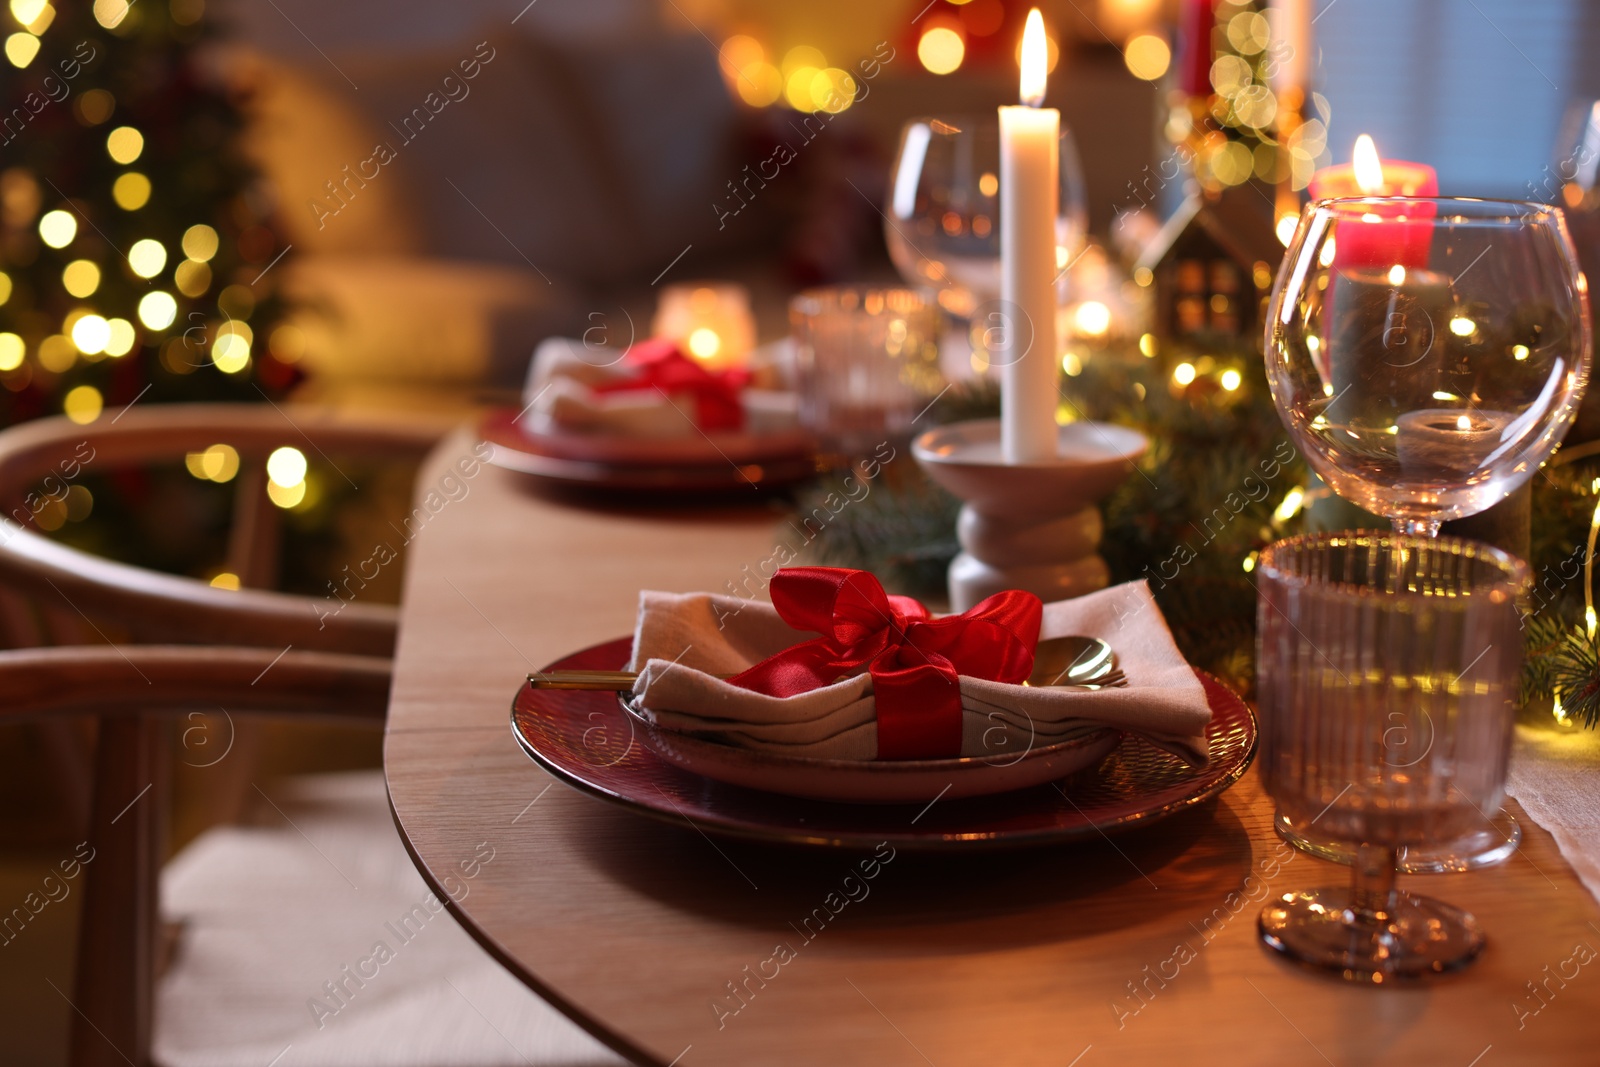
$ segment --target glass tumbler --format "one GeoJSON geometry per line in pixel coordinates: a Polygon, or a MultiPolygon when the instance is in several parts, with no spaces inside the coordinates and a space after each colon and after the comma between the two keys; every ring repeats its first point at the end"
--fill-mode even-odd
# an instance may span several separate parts
{"type": "Polygon", "coordinates": [[[817,435],[824,453],[848,459],[868,455],[884,440],[908,438],[914,422],[945,386],[938,364],[942,314],[930,294],[913,289],[836,287],[807,290],[791,298],[790,315],[802,422],[817,435]]]}
{"type": "Polygon", "coordinates": [[[1523,647],[1516,604],[1528,584],[1527,564],[1485,544],[1447,537],[1432,539],[1392,533],[1362,532],[1309,535],[1280,542],[1263,551],[1258,569],[1258,694],[1261,717],[1261,767],[1267,791],[1291,820],[1353,849],[1352,885],[1287,892],[1269,902],[1259,917],[1259,932],[1268,946],[1300,962],[1358,981],[1381,983],[1458,969],[1476,957],[1485,941],[1476,919],[1461,909],[1396,888],[1397,851],[1458,836],[1498,808],[1503,796],[1523,647]]]}

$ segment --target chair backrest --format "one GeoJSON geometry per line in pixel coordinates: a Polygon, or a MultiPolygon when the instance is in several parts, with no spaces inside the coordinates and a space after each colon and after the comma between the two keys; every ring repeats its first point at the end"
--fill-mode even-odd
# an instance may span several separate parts
{"type": "Polygon", "coordinates": [[[171,738],[163,718],[197,710],[380,722],[385,715],[396,612],[386,605],[348,603],[331,615],[317,599],[269,592],[278,546],[278,509],[267,501],[263,462],[272,451],[287,444],[325,457],[419,460],[442,434],[438,428],[271,405],[150,405],[107,412],[86,427],[57,417],[0,430],[0,632],[12,649],[0,651],[0,721],[36,720],[57,729],[69,715],[95,715],[99,720],[87,833],[96,860],[86,868],[72,1023],[73,1067],[149,1063],[158,936],[157,891],[165,815],[165,764],[171,738]],[[227,562],[247,588],[232,590],[95,557],[35,533],[36,492],[47,478],[60,486],[87,471],[102,472],[179,458],[221,442],[236,448],[241,460],[227,562]],[[107,627],[133,643],[111,643],[107,627]]]}
{"type": "MultiPolygon", "coordinates": [[[[239,451],[241,465],[231,552],[248,585],[265,584],[248,579],[270,569],[261,562],[276,546],[276,508],[266,504],[262,462],[275,449],[289,444],[320,455],[417,460],[438,440],[438,431],[390,420],[381,422],[269,405],[148,406],[128,408],[83,427],[63,418],[42,419],[0,431],[0,588],[24,596],[54,614],[115,623],[139,641],[271,646],[384,655],[393,650],[394,609],[381,605],[350,603],[332,617],[313,599],[248,588],[237,590],[213,588],[203,581],[158,573],[94,557],[36,534],[29,497],[44,480],[88,470],[99,472],[176,459],[223,441],[239,451]]],[[[16,631],[19,613],[14,605],[0,617],[16,631]]]]}
{"type": "Polygon", "coordinates": [[[94,797],[86,844],[77,966],[72,999],[71,1067],[149,1067],[159,938],[158,891],[165,817],[166,765],[172,735],[163,718],[225,705],[231,715],[267,714],[300,718],[336,718],[380,724],[386,712],[391,665],[385,658],[307,651],[276,652],[271,648],[132,645],[0,650],[0,721],[51,720],[77,713],[99,716],[94,797]]]}

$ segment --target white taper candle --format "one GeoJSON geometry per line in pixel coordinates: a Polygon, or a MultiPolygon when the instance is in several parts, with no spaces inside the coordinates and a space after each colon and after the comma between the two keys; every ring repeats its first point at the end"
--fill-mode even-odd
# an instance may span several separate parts
{"type": "Polygon", "coordinates": [[[1021,96],[1025,106],[1000,107],[1001,313],[1005,318],[1004,340],[990,358],[1001,367],[1002,454],[1007,463],[1024,463],[1052,459],[1057,456],[1056,315],[1056,220],[1058,212],[1060,115],[1057,110],[1040,107],[1044,94],[1048,47],[1038,9],[1028,15],[1022,49],[1021,96]]]}

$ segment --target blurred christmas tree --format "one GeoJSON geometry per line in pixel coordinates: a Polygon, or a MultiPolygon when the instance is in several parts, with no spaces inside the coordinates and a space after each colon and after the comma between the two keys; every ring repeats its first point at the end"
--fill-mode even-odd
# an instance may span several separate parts
{"type": "Polygon", "coordinates": [[[1181,62],[1165,133],[1201,188],[1212,193],[1253,181],[1269,186],[1282,183],[1294,191],[1304,190],[1319,162],[1325,159],[1329,108],[1326,99],[1301,84],[1312,59],[1296,55],[1296,43],[1276,34],[1263,0],[1187,0],[1182,9],[1187,54],[1181,62]]]}
{"type": "MultiPolygon", "coordinates": [[[[280,323],[281,307],[273,292],[287,250],[271,227],[271,197],[239,149],[241,105],[208,69],[205,0],[29,0],[9,0],[0,95],[0,426],[60,412],[85,425],[115,406],[180,401],[260,401],[281,396],[297,380],[298,332],[280,323]]],[[[85,473],[64,495],[48,497],[27,521],[91,552],[143,565],[227,582],[222,572],[237,457],[225,441],[170,468],[85,473]]],[[[272,499],[291,513],[284,551],[286,584],[315,587],[303,563],[330,539],[336,493],[321,492],[309,477],[272,499]]]]}
{"type": "Polygon", "coordinates": [[[256,400],[282,392],[294,378],[289,332],[273,337],[279,309],[270,287],[284,249],[269,224],[270,203],[235,145],[242,120],[235,102],[201,69],[204,0],[74,0],[10,0],[0,92],[0,363],[0,425],[62,411],[79,422],[92,422],[103,406],[179,400],[256,400]]]}

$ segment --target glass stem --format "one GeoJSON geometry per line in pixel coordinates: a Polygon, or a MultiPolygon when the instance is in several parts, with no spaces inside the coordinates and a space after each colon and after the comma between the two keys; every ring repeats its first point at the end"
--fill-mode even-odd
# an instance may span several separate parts
{"type": "Polygon", "coordinates": [[[1395,532],[1401,534],[1429,538],[1436,538],[1439,534],[1442,520],[1427,518],[1420,519],[1402,518],[1392,518],[1392,522],[1395,532]]]}
{"type": "Polygon", "coordinates": [[[1352,909],[1360,920],[1368,922],[1386,923],[1393,911],[1396,895],[1396,870],[1398,862],[1398,850],[1392,847],[1364,843],[1359,846],[1352,865],[1352,909]]]}

